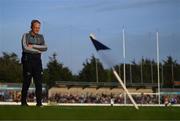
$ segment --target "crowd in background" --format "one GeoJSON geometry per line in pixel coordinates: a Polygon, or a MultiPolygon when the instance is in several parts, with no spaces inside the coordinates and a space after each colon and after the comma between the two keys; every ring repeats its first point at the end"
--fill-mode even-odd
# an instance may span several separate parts
{"type": "MultiPolygon", "coordinates": [[[[19,91],[0,91],[0,101],[7,102],[20,102],[21,98],[21,92],[19,91]]],[[[36,97],[34,92],[29,92],[27,96],[27,100],[28,102],[32,102],[36,101],[36,97]]],[[[43,93],[43,97],[42,101],[45,102],[47,102],[48,98],[46,93],[43,93]]]]}
{"type": "MultiPolygon", "coordinates": [[[[82,95],[76,94],[65,94],[57,93],[59,94],[55,94],[48,98],[51,102],[62,103],[89,103],[104,104],[108,104],[112,103],[117,104],[124,104],[124,99],[126,98],[126,102],[127,104],[131,104],[131,102],[127,95],[126,96],[126,97],[122,94],[115,95],[113,94],[107,95],[109,94],[95,94],[97,95],[89,94],[80,94],[82,95]]],[[[141,93],[143,94],[133,95],[134,100],[139,104],[158,104],[158,97],[157,95],[153,95],[145,94],[141,93]]],[[[161,100],[160,100],[162,104],[164,104],[166,100],[167,101],[172,104],[180,104],[180,95],[163,95],[162,97],[161,95],[161,100]]]]}
{"type": "MultiPolygon", "coordinates": [[[[54,94],[49,97],[48,96],[46,93],[43,93],[43,102],[49,102],[47,101],[58,103],[85,103],[104,104],[108,104],[112,103],[117,104],[123,104],[124,102],[124,98],[127,98],[127,104],[131,103],[131,102],[127,95],[126,97],[122,94],[102,94],[74,94],[56,93],[54,94]]],[[[20,102],[21,96],[21,92],[19,91],[0,91],[0,101],[9,102],[20,102]]],[[[151,95],[143,94],[144,93],[137,95],[133,95],[134,100],[139,104],[158,104],[158,96],[156,95],[151,95]]],[[[170,103],[173,104],[180,104],[180,95],[175,95],[167,96],[169,95],[164,95],[162,96],[161,97],[161,103],[164,104],[165,102],[165,101],[170,103]]],[[[27,97],[28,102],[34,102],[36,101],[36,97],[34,92],[29,92],[28,95],[28,99],[27,97]]]]}
{"type": "MultiPolygon", "coordinates": [[[[54,94],[53,96],[49,97],[50,101],[60,103],[89,103],[106,104],[114,103],[117,104],[123,104],[124,102],[124,97],[125,99],[124,95],[121,94],[117,95],[109,94],[111,95],[103,94],[95,94],[97,95],[89,94],[76,95],[70,94],[54,94]]],[[[133,97],[138,104],[156,104],[158,100],[157,96],[148,95],[144,95],[142,94],[140,95],[133,95],[133,97]]],[[[127,97],[126,96],[127,100],[127,103],[131,103],[130,99],[127,97]]]]}

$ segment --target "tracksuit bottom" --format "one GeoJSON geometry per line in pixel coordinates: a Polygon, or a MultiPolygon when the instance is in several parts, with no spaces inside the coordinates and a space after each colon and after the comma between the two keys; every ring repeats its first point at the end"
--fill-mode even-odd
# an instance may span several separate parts
{"type": "Polygon", "coordinates": [[[35,85],[36,90],[35,88],[36,99],[37,105],[41,105],[42,104],[41,99],[42,101],[42,78],[43,72],[42,67],[41,54],[32,54],[23,52],[22,55],[21,62],[22,60],[23,68],[23,82],[21,94],[21,104],[24,105],[22,104],[27,104],[27,97],[28,91],[32,78],[33,78],[35,85]]]}

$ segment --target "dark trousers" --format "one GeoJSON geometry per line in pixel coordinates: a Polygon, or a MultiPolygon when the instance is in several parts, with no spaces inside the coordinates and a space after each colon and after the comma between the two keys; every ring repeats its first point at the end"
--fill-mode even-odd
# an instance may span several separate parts
{"type": "Polygon", "coordinates": [[[41,55],[39,54],[32,54],[24,53],[23,51],[22,57],[22,61],[21,59],[23,66],[23,82],[21,96],[22,96],[21,98],[21,102],[22,104],[26,104],[28,102],[26,102],[28,91],[31,81],[32,77],[33,78],[35,85],[36,91],[35,89],[36,97],[37,104],[41,104],[42,96],[42,74],[43,74],[42,70],[42,66],[41,55]]]}

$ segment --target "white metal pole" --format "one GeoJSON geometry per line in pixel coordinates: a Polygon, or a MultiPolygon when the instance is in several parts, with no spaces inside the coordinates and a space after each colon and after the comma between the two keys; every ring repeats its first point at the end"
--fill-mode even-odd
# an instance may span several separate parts
{"type": "Polygon", "coordinates": [[[160,33],[156,32],[156,36],[157,46],[157,65],[158,79],[158,101],[160,105],[160,76],[159,63],[159,34],[160,33]]]}
{"type": "Polygon", "coordinates": [[[99,80],[98,75],[99,77],[98,72],[98,67],[97,58],[95,58],[96,68],[96,81],[98,84],[99,80]]]}
{"type": "Polygon", "coordinates": [[[164,68],[163,70],[163,65],[162,63],[161,70],[162,68],[161,74],[162,82],[162,86],[164,86],[164,78],[163,75],[164,77],[163,72],[164,68]]]}
{"type": "Polygon", "coordinates": [[[143,84],[143,58],[142,56],[141,67],[140,65],[141,69],[140,67],[141,73],[141,84],[143,84]]]}
{"type": "Polygon", "coordinates": [[[132,80],[132,68],[130,63],[130,79],[131,85],[133,83],[132,80]]]}
{"type": "MultiPolygon", "coordinates": [[[[123,62],[124,60],[123,67],[123,71],[124,73],[123,74],[124,80],[124,84],[126,87],[126,48],[125,37],[125,33],[124,26],[122,31],[123,35],[123,62]]],[[[126,97],[126,94],[124,94],[124,103],[125,105],[127,103],[126,99],[127,101],[126,97]]]]}
{"type": "Polygon", "coordinates": [[[119,76],[121,76],[121,64],[119,64],[118,68],[119,66],[119,70],[118,73],[119,71],[119,76]]]}
{"type": "MultiPolygon", "coordinates": [[[[95,58],[96,66],[96,82],[99,83],[99,78],[98,65],[97,58],[95,58]]],[[[99,27],[97,30],[98,35],[99,33],[99,37],[101,40],[101,31],[99,27]]]]}
{"type": "Polygon", "coordinates": [[[172,79],[171,79],[173,83],[174,81],[174,67],[172,62],[171,67],[171,71],[172,79]]]}
{"type": "Polygon", "coordinates": [[[126,93],[133,104],[138,111],[139,108],[134,100],[132,96],[129,92],[126,87],[123,83],[121,79],[118,75],[118,74],[112,66],[113,73],[123,88],[126,93]]]}
{"type": "Polygon", "coordinates": [[[151,80],[153,85],[153,77],[154,79],[153,75],[154,71],[153,73],[153,62],[151,60],[151,80]]]}

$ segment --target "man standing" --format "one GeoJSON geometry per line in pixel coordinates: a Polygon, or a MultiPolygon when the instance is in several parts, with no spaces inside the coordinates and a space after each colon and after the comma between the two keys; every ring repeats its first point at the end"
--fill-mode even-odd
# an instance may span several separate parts
{"type": "Polygon", "coordinates": [[[21,60],[23,65],[23,82],[21,96],[21,105],[24,106],[28,106],[28,105],[26,100],[28,91],[31,81],[32,77],[33,78],[35,85],[36,91],[35,89],[36,96],[37,106],[42,106],[42,101],[41,103],[42,97],[42,76],[43,74],[41,57],[41,53],[47,50],[47,46],[45,43],[43,35],[39,34],[41,24],[39,20],[32,20],[31,25],[31,31],[28,32],[30,33],[25,33],[22,38],[22,56],[21,60]]]}

